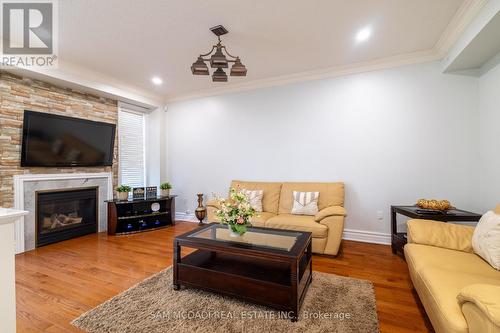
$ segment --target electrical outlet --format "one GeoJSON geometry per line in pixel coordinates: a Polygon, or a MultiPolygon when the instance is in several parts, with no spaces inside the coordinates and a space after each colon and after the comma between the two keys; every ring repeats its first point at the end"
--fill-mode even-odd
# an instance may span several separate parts
{"type": "Polygon", "coordinates": [[[378,220],[382,220],[384,219],[383,212],[382,210],[378,210],[377,213],[377,218],[378,220]]]}

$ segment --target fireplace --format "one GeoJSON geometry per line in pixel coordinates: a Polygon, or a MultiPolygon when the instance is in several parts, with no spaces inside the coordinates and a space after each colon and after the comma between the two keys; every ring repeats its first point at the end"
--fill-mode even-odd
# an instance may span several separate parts
{"type": "Polygon", "coordinates": [[[98,218],[98,187],[81,188],[60,190],[45,190],[36,192],[36,247],[38,247],[57,242],[97,232],[98,218]]]}

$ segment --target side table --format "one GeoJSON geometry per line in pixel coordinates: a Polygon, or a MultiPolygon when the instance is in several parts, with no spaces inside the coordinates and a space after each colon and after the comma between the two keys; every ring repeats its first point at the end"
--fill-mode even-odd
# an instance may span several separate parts
{"type": "Polygon", "coordinates": [[[423,219],[447,222],[477,222],[481,217],[481,215],[463,210],[457,209],[451,209],[447,211],[441,212],[438,214],[416,212],[421,209],[416,206],[391,206],[391,245],[393,254],[398,254],[404,258],[403,248],[407,241],[407,234],[404,232],[398,232],[397,227],[397,213],[414,219],[423,219]]]}

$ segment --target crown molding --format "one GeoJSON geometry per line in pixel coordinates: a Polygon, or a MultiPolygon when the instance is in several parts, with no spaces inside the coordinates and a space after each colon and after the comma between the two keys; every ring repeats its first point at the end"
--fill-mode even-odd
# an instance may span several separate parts
{"type": "Polygon", "coordinates": [[[398,67],[415,64],[442,60],[448,53],[452,47],[466,28],[489,0],[465,0],[459,8],[433,48],[427,50],[393,56],[371,61],[357,63],[344,66],[332,67],[318,70],[302,72],[293,74],[249,81],[244,83],[230,84],[220,87],[209,88],[192,93],[178,94],[166,97],[165,104],[169,104],[189,100],[225,94],[283,85],[300,82],[331,78],[367,72],[398,67]]]}
{"type": "Polygon", "coordinates": [[[165,101],[166,104],[200,98],[230,93],[246,91],[307,81],[324,79],[355,74],[397,67],[413,64],[436,61],[442,58],[433,50],[427,50],[425,51],[417,52],[388,57],[371,61],[357,63],[345,66],[332,67],[318,70],[309,71],[286,75],[250,81],[244,83],[232,84],[221,87],[211,88],[192,93],[181,94],[169,97],[165,101]]]}
{"type": "Polygon", "coordinates": [[[129,103],[150,109],[163,106],[164,96],[142,90],[103,74],[65,62],[59,61],[58,68],[49,69],[12,67],[8,68],[1,68],[5,71],[21,77],[43,81],[54,85],[72,89],[78,91],[129,103]]]}
{"type": "Polygon", "coordinates": [[[342,66],[332,67],[255,80],[205,89],[195,92],[183,93],[172,95],[161,95],[141,90],[98,73],[93,72],[67,64],[58,70],[24,70],[18,69],[11,71],[15,74],[42,80],[53,83],[119,100],[124,102],[136,104],[148,108],[152,108],[176,102],[218,95],[252,90],[301,82],[331,78],[398,67],[408,65],[441,60],[447,55],[462,33],[479,12],[490,0],[464,0],[437,42],[431,49],[342,66]]]}
{"type": "Polygon", "coordinates": [[[481,9],[464,30],[457,40],[447,53],[444,59],[442,68],[444,73],[452,73],[456,74],[480,76],[484,70],[488,71],[488,67],[497,61],[495,56],[496,50],[494,45],[486,45],[487,42],[483,42],[483,47],[476,43],[489,34],[494,35],[497,30],[495,24],[498,24],[498,16],[500,12],[500,0],[493,0],[487,2],[481,9]],[[467,54],[475,59],[475,61],[460,65],[460,62],[467,58],[467,54]],[[486,68],[476,68],[477,66],[481,67],[481,63],[486,68]],[[492,57],[489,64],[487,57],[492,57]],[[473,62],[478,60],[478,64],[473,62]]]}
{"type": "Polygon", "coordinates": [[[435,45],[434,48],[439,55],[443,58],[447,55],[451,48],[456,43],[460,36],[489,0],[465,0],[459,8],[435,45]]]}

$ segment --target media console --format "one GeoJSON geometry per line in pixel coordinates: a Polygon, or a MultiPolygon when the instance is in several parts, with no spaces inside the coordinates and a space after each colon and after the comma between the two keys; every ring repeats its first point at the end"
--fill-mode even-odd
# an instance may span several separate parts
{"type": "Polygon", "coordinates": [[[174,196],[146,198],[141,199],[117,200],[110,200],[106,201],[108,205],[108,235],[113,235],[126,234],[147,231],[174,225],[175,223],[175,194],[174,196]]]}

